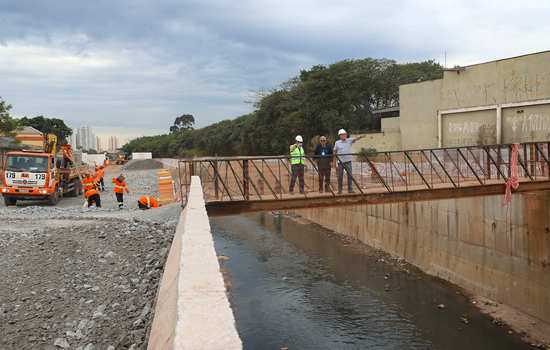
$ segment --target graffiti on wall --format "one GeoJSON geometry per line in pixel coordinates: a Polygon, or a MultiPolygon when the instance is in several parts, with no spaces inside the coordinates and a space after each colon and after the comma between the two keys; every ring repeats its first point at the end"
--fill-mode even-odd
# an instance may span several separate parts
{"type": "Polygon", "coordinates": [[[449,122],[448,125],[448,129],[449,133],[455,133],[459,134],[464,135],[475,133],[477,133],[482,124],[482,123],[474,121],[465,121],[463,122],[449,122]]]}
{"type": "Polygon", "coordinates": [[[534,132],[550,132],[550,116],[542,113],[531,113],[529,114],[521,114],[514,116],[510,117],[510,126],[513,133],[517,132],[526,134],[534,132]]]}
{"type": "Polygon", "coordinates": [[[496,142],[496,127],[494,123],[489,123],[485,122],[468,120],[469,121],[448,121],[446,131],[443,136],[444,138],[443,142],[445,146],[458,146],[475,145],[492,144],[496,142]]]}

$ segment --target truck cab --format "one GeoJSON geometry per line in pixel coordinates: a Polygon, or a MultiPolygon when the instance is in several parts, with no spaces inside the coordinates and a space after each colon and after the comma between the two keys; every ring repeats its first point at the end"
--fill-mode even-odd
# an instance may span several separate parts
{"type": "Polygon", "coordinates": [[[59,198],[59,175],[55,157],[51,154],[40,152],[31,152],[21,151],[19,152],[10,152],[6,155],[1,192],[4,198],[6,205],[15,205],[17,200],[28,200],[47,199],[54,205],[59,198]]]}
{"type": "Polygon", "coordinates": [[[15,205],[20,200],[47,200],[51,205],[55,205],[62,196],[76,197],[83,192],[80,180],[80,174],[86,170],[86,166],[77,167],[74,162],[72,148],[68,145],[62,145],[58,153],[55,148],[55,137],[49,136],[49,145],[45,145],[44,151],[16,151],[8,152],[5,157],[4,169],[0,191],[7,206],[15,205]]]}

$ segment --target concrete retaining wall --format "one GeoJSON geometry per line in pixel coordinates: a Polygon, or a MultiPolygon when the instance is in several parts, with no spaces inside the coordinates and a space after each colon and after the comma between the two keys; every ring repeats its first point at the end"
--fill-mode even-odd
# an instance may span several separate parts
{"type": "Polygon", "coordinates": [[[471,198],[379,205],[310,209],[295,211],[296,214],[335,231],[355,238],[369,245],[405,259],[428,273],[452,282],[475,294],[497,301],[550,324],[550,192],[516,194],[510,207],[502,207],[502,196],[471,198]]]}
{"type": "Polygon", "coordinates": [[[213,242],[199,177],[193,176],[187,205],[180,218],[166,264],[158,294],[154,318],[148,345],[148,350],[167,349],[242,349],[242,344],[236,329],[234,317],[227,297],[224,283],[213,242]]]}

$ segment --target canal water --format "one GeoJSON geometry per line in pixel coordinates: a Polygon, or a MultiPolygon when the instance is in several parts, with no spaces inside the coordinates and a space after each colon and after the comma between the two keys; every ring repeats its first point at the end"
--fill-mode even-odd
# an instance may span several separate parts
{"type": "Polygon", "coordinates": [[[245,349],[385,349],[531,349],[515,335],[509,335],[507,329],[496,326],[488,316],[481,314],[457,288],[388,257],[382,253],[357,243],[344,241],[342,237],[317,225],[297,221],[284,216],[263,213],[247,215],[212,218],[211,223],[217,253],[229,259],[220,259],[229,288],[229,295],[236,319],[237,327],[245,349]]]}

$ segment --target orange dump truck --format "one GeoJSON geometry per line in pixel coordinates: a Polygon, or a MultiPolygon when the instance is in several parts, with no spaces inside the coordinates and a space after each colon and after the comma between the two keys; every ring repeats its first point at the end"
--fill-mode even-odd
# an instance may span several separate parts
{"type": "Polygon", "coordinates": [[[80,173],[87,170],[87,166],[78,166],[74,164],[72,149],[70,145],[62,145],[57,153],[57,140],[55,135],[48,135],[43,150],[35,151],[18,151],[6,152],[4,160],[4,171],[2,175],[2,185],[0,190],[7,206],[15,205],[20,200],[47,200],[49,204],[54,205],[64,196],[77,196],[83,192],[80,181],[80,173]]]}

